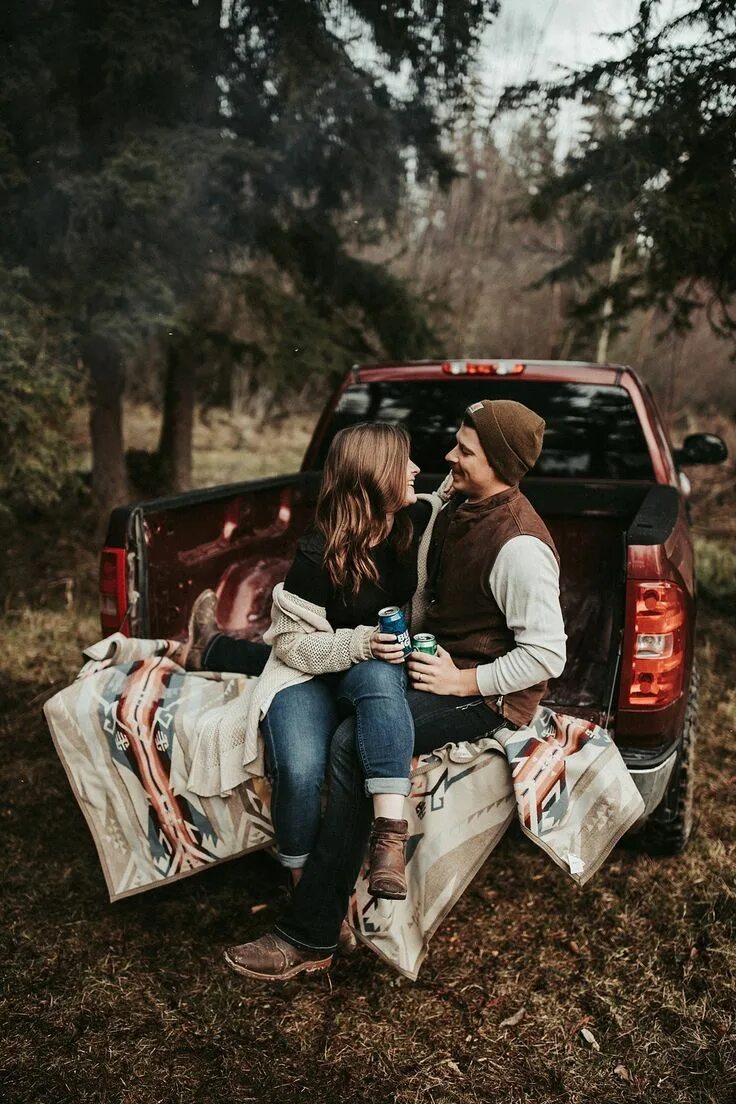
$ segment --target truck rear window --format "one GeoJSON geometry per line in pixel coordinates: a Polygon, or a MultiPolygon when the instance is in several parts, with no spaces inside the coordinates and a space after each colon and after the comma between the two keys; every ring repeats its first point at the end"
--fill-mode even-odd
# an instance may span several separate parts
{"type": "Polygon", "coordinates": [[[627,390],[613,386],[538,381],[461,379],[457,380],[388,381],[353,384],[343,393],[321,444],[317,466],[321,467],[332,437],[341,428],[369,420],[403,424],[412,436],[412,457],[425,473],[444,473],[447,467],[444,457],[454,441],[454,436],[467,406],[483,398],[508,399],[523,403],[544,418],[546,423],[543,451],[532,473],[535,477],[652,480],[655,474],[640,422],[627,390]]]}

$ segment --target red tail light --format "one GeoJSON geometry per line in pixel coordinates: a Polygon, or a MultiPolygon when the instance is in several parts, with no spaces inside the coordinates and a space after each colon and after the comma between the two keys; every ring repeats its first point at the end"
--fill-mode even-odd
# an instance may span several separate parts
{"type": "Polygon", "coordinates": [[[506,360],[494,361],[471,361],[460,360],[456,361],[447,361],[442,364],[442,369],[444,373],[452,375],[496,375],[501,376],[522,374],[525,368],[524,364],[506,360]]]}
{"type": "Polygon", "coordinates": [[[670,705],[682,695],[685,653],[685,599],[682,591],[675,583],[659,582],[628,582],[627,587],[627,617],[634,626],[627,634],[623,660],[620,705],[624,708],[656,708],[670,705]]]}
{"type": "Polygon", "coordinates": [[[128,607],[126,576],[125,550],[121,548],[113,548],[105,547],[101,553],[99,578],[100,592],[100,620],[103,634],[107,635],[119,631],[130,636],[130,628],[126,615],[128,607]]]}

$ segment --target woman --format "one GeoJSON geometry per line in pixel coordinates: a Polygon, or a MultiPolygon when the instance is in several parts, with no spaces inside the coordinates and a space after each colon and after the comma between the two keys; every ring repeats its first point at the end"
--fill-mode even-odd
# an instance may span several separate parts
{"type": "MultiPolygon", "coordinates": [[[[417,588],[417,546],[433,512],[429,501],[418,501],[413,484],[419,470],[409,457],[409,437],[402,428],[381,423],[352,426],[335,435],[326,459],[313,529],[299,542],[296,557],[282,588],[274,591],[274,619],[268,634],[276,660],[301,673],[303,680],[277,691],[261,722],[272,785],[272,817],[282,865],[290,869],[295,884],[316,841],[320,819],[320,788],[325,776],[331,738],[341,719],[351,710],[355,711],[358,750],[375,814],[371,845],[370,891],[377,897],[405,898],[404,845],[408,829],[402,807],[411,787],[409,777],[415,730],[405,697],[406,679],[402,648],[393,634],[381,634],[376,627],[380,607],[407,604],[417,588]],[[315,622],[303,625],[302,612],[325,617],[329,631],[314,631],[315,622]]],[[[202,595],[193,614],[187,666],[253,673],[265,649],[219,634],[214,616],[215,595],[202,595]]]]}

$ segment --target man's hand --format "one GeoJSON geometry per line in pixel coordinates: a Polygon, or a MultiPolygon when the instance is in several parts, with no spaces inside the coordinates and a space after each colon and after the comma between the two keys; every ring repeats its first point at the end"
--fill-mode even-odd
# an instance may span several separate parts
{"type": "Polygon", "coordinates": [[[377,629],[370,638],[370,647],[373,658],[396,664],[404,662],[404,650],[402,645],[397,642],[396,634],[388,633],[382,633],[377,629]]]}
{"type": "Polygon", "coordinates": [[[456,667],[449,653],[439,645],[435,656],[417,652],[413,652],[407,660],[407,666],[413,689],[441,695],[466,696],[477,696],[479,692],[474,669],[462,670],[456,667]]]}

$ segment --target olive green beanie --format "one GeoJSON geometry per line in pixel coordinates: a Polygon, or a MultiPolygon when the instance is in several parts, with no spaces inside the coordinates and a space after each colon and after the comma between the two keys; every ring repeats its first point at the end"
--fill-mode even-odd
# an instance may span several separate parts
{"type": "Polygon", "coordinates": [[[541,451],[545,423],[543,419],[524,405],[510,400],[490,400],[486,399],[468,406],[464,417],[477,432],[487,459],[499,479],[510,485],[517,484],[536,462],[541,451]]]}

